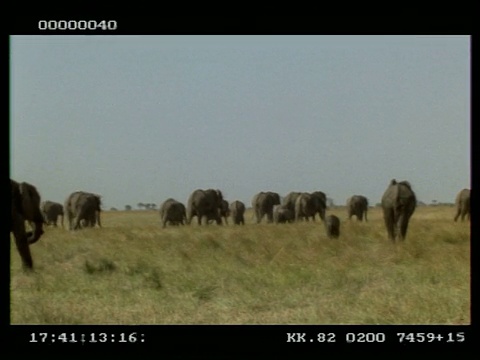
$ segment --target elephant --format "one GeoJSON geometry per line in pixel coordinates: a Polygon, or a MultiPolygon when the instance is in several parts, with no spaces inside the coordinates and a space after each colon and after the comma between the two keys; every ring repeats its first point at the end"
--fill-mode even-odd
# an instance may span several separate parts
{"type": "Polygon", "coordinates": [[[228,225],[228,217],[230,216],[230,212],[229,205],[228,201],[224,199],[223,201],[222,199],[220,210],[219,208],[220,213],[220,217],[224,219],[225,224],[228,225]]]}
{"type": "Polygon", "coordinates": [[[455,202],[456,210],[456,214],[454,218],[455,223],[461,215],[461,221],[464,221],[465,216],[467,216],[467,219],[470,220],[470,196],[471,190],[469,189],[463,189],[457,194],[455,202]]]}
{"type": "MultiPolygon", "coordinates": [[[[316,191],[310,194],[316,199],[312,200],[314,204],[315,209],[311,211],[313,211],[313,220],[315,220],[315,215],[317,212],[322,220],[326,219],[325,218],[326,204],[326,194],[320,191],[316,191]]],[[[296,211],[295,206],[297,198],[303,193],[301,192],[297,192],[293,191],[288,194],[283,200],[282,205],[292,211],[296,220],[296,211]]]]}
{"type": "Polygon", "coordinates": [[[19,183],[11,179],[11,219],[10,232],[13,233],[17,250],[22,260],[22,264],[23,268],[29,270],[33,269],[33,260],[29,246],[39,240],[44,233],[43,229],[44,219],[40,207],[41,198],[36,188],[31,184],[24,182],[19,183]],[[25,221],[29,221],[32,225],[32,231],[27,232],[25,226],[25,221]]]}
{"type": "Polygon", "coordinates": [[[161,220],[164,228],[166,227],[167,222],[173,225],[180,225],[178,224],[184,225],[184,221],[186,220],[186,208],[184,204],[172,198],[169,198],[162,203],[159,211],[161,220]]]}
{"type": "Polygon", "coordinates": [[[255,195],[252,199],[252,205],[256,219],[257,224],[261,222],[262,218],[267,214],[267,222],[272,224],[273,220],[273,205],[280,205],[280,197],[278,193],[268,191],[270,192],[260,192],[255,195]]]}
{"type": "Polygon", "coordinates": [[[324,222],[327,235],[330,238],[338,238],[340,234],[340,219],[336,216],[332,214],[326,217],[324,222]]]}
{"type": "MultiPolygon", "coordinates": [[[[87,217],[86,215],[86,218],[80,220],[80,227],[95,227],[97,220],[98,212],[94,212],[96,213],[89,213],[87,217]]],[[[100,227],[100,224],[99,225],[100,227]]]]}
{"type": "Polygon", "coordinates": [[[273,217],[274,223],[278,224],[279,223],[285,223],[289,222],[289,223],[293,222],[294,218],[294,212],[288,208],[284,205],[275,205],[273,211],[273,217]]]}
{"type": "Polygon", "coordinates": [[[245,211],[246,208],[244,203],[238,200],[236,200],[231,203],[229,207],[230,215],[235,225],[241,225],[239,224],[245,225],[244,215],[245,211]]]}
{"type": "Polygon", "coordinates": [[[347,199],[346,205],[348,214],[349,221],[354,214],[359,221],[363,221],[363,217],[367,221],[368,204],[368,200],[365,196],[359,195],[353,195],[347,199]]]}
{"type": "MultiPolygon", "coordinates": [[[[315,191],[311,193],[312,196],[317,199],[315,202],[316,209],[315,214],[317,213],[318,213],[323,222],[324,220],[325,222],[326,203],[326,194],[323,192],[319,191],[315,191]]],[[[315,220],[315,215],[314,215],[312,220],[315,220]]]]}
{"type": "Polygon", "coordinates": [[[69,224],[69,230],[76,230],[85,227],[94,227],[97,222],[100,228],[101,226],[100,216],[101,210],[101,199],[99,195],[82,191],[77,191],[70,194],[65,201],[64,210],[66,213],[69,224]]]}
{"type": "Polygon", "coordinates": [[[222,207],[223,196],[220,190],[209,189],[207,190],[197,189],[192,192],[188,199],[187,206],[187,224],[191,224],[192,218],[197,215],[198,226],[202,224],[202,218],[206,219],[203,223],[208,224],[208,219],[214,219],[218,225],[222,225],[220,214],[220,211],[222,207]]]}
{"type": "MultiPolygon", "coordinates": [[[[311,216],[313,221],[315,219],[315,214],[323,209],[325,212],[325,205],[322,201],[321,197],[306,192],[300,194],[297,198],[295,202],[295,221],[302,219],[308,221],[311,216]]],[[[323,219],[325,215],[323,211],[323,219]]]]}
{"type": "Polygon", "coordinates": [[[301,194],[301,192],[292,191],[285,196],[282,202],[282,206],[287,209],[289,209],[294,215],[295,213],[295,204],[296,200],[301,194]]]}
{"type": "Polygon", "coordinates": [[[385,224],[388,234],[389,239],[394,242],[398,240],[404,241],[406,237],[409,221],[415,210],[417,201],[415,193],[412,189],[411,184],[407,181],[402,181],[398,182],[393,178],[382,196],[381,203],[385,224]]]}
{"type": "Polygon", "coordinates": [[[47,225],[52,225],[56,227],[57,227],[57,220],[60,215],[61,220],[61,224],[63,228],[64,226],[64,216],[63,205],[59,203],[51,201],[46,201],[41,204],[41,210],[43,214],[45,221],[47,225]]]}

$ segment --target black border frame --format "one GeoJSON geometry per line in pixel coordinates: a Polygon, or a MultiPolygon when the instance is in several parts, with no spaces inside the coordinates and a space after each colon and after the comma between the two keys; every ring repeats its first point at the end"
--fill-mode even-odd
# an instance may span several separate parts
{"type": "MultiPolygon", "coordinates": [[[[10,325],[10,301],[1,301],[8,306],[2,310],[1,321],[4,336],[1,342],[17,354],[26,352],[41,353],[64,352],[68,354],[80,354],[86,352],[118,352],[124,354],[146,354],[163,355],[169,358],[184,358],[189,355],[197,359],[204,355],[212,359],[215,353],[224,358],[243,356],[269,358],[280,354],[302,359],[307,352],[319,358],[326,350],[333,350],[336,354],[353,351],[357,353],[387,351],[392,354],[424,350],[460,353],[473,345],[478,334],[478,323],[474,306],[478,286],[476,264],[474,257],[478,250],[476,242],[476,209],[474,205],[472,210],[471,231],[471,262],[472,266],[471,289],[471,325],[281,325],[77,325],[10,325]],[[397,332],[431,332],[446,335],[450,333],[465,333],[465,342],[398,343],[397,332]],[[106,333],[110,341],[94,343],[89,342],[65,343],[50,341],[61,333],[74,334],[79,341],[83,335],[106,333]],[[363,332],[386,333],[385,343],[345,343],[346,333],[359,333],[363,332]],[[317,341],[317,333],[334,333],[336,342],[329,343],[317,341]],[[120,343],[111,339],[119,339],[122,333],[128,334],[136,333],[137,342],[120,343]],[[30,342],[33,333],[48,333],[47,341],[35,343],[30,342]],[[305,333],[305,337],[289,336],[289,334],[305,333]],[[307,341],[292,342],[293,338],[307,341]]],[[[296,17],[258,18],[243,19],[237,18],[189,18],[143,17],[135,18],[115,17],[49,16],[45,17],[21,17],[8,20],[8,27],[2,38],[3,52],[9,60],[9,35],[107,35],[222,34],[226,35],[261,34],[281,35],[320,34],[370,34],[374,35],[415,34],[426,34],[471,35],[471,145],[477,127],[473,120],[477,115],[478,98],[474,83],[476,72],[474,61],[478,44],[476,35],[473,31],[473,17],[455,17],[407,19],[403,17],[361,18],[296,17]],[[39,19],[106,20],[117,20],[117,30],[69,31],[42,31],[37,28],[39,19]]],[[[7,274],[7,279],[3,280],[4,288],[3,299],[10,299],[9,276],[9,247],[5,241],[1,253],[2,274],[7,274]]],[[[6,103],[3,107],[7,125],[7,152],[9,155],[10,115],[9,110],[10,98],[6,95],[6,103]]],[[[9,61],[5,61],[3,76],[8,95],[10,90],[9,75],[9,61]]],[[[472,150],[471,157],[471,186],[476,188],[474,154],[472,150]]],[[[472,191],[473,204],[477,203],[475,191],[472,191]]]]}

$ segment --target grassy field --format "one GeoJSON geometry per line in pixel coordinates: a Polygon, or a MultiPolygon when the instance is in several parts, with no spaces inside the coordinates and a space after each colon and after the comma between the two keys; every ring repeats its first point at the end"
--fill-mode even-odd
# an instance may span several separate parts
{"type": "Polygon", "coordinates": [[[156,211],[103,212],[103,227],[72,232],[59,228],[48,227],[42,239],[31,247],[36,271],[29,273],[22,271],[20,258],[11,239],[11,324],[470,324],[470,223],[453,223],[454,209],[446,206],[418,207],[411,220],[406,242],[394,244],[388,241],[380,208],[370,209],[368,223],[347,220],[345,208],[340,207],[327,210],[327,214],[336,214],[342,220],[340,239],[327,239],[321,221],[290,224],[253,224],[251,212],[247,212],[245,226],[186,226],[162,228],[156,211]]]}

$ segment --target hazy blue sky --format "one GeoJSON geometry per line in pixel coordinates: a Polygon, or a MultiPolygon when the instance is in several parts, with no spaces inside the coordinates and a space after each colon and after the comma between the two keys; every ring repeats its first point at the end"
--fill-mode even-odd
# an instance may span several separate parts
{"type": "Polygon", "coordinates": [[[11,178],[37,185],[43,200],[63,201],[72,191],[83,190],[102,194],[105,209],[146,202],[159,204],[169,196],[185,202],[192,191],[198,188],[219,188],[229,202],[238,199],[250,206],[252,196],[259,191],[277,191],[282,197],[291,191],[323,191],[339,205],[352,194],[364,194],[372,204],[378,203],[391,178],[409,180],[420,201],[453,202],[457,192],[470,184],[470,36],[228,36],[10,36],[11,85],[11,178]]]}

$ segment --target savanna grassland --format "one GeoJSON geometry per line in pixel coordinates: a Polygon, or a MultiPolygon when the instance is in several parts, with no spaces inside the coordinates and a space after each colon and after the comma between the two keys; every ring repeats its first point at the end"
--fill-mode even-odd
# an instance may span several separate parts
{"type": "Polygon", "coordinates": [[[111,211],[102,213],[103,228],[91,228],[73,232],[60,228],[47,227],[41,241],[31,246],[35,270],[30,273],[22,271],[20,258],[11,238],[11,324],[470,324],[470,222],[453,222],[454,208],[446,206],[426,206],[417,208],[412,218],[405,243],[388,242],[380,208],[370,209],[368,223],[347,220],[345,207],[329,208],[326,213],[338,215],[342,221],[340,239],[328,239],[321,221],[290,224],[254,224],[251,212],[247,210],[245,226],[206,226],[198,227],[195,219],[191,226],[161,228],[158,211],[111,211]]]}

